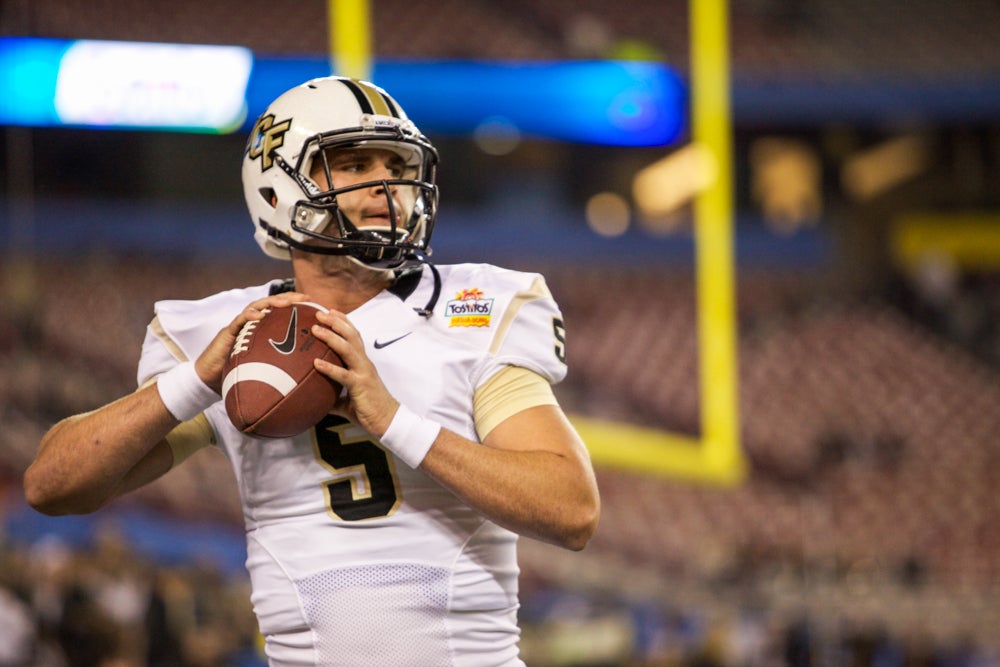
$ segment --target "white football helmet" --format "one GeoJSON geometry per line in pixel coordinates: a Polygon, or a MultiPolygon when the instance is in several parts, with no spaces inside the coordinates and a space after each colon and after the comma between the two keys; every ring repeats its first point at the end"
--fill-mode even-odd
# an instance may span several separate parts
{"type": "Polygon", "coordinates": [[[381,269],[400,267],[408,263],[426,261],[437,209],[438,191],[435,180],[438,157],[436,150],[407,117],[401,107],[382,89],[370,83],[342,77],[330,77],[311,80],[282,94],[260,115],[251,132],[243,159],[242,176],[245,197],[255,228],[255,240],[269,256],[285,259],[290,257],[290,248],[325,254],[347,255],[369,267],[381,269]],[[402,158],[402,168],[389,179],[365,182],[340,189],[324,189],[310,177],[316,159],[321,160],[329,181],[328,155],[335,148],[375,148],[389,150],[402,158]],[[338,206],[338,197],[358,189],[374,189],[386,196],[387,223],[379,226],[364,226],[352,219],[338,206]]]}

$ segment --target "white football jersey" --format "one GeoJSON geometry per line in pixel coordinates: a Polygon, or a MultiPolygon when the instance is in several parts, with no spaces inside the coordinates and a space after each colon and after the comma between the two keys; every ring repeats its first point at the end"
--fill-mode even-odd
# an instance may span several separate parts
{"type": "MultiPolygon", "coordinates": [[[[523,665],[518,656],[516,535],[483,518],[423,473],[399,461],[366,432],[332,414],[311,431],[286,439],[261,439],[243,435],[230,423],[221,400],[204,412],[236,474],[245,518],[253,604],[272,665],[368,665],[417,667],[523,665]]],[[[435,284],[430,270],[413,271],[348,316],[365,340],[366,350],[389,391],[410,409],[477,443],[472,398],[476,389],[507,365],[529,368],[556,384],[565,374],[562,317],[541,276],[476,264],[440,266],[440,297],[430,318],[416,312],[431,300],[435,284]]],[[[198,301],[163,301],[155,305],[160,328],[147,331],[138,373],[140,385],[184,359],[196,359],[213,337],[251,301],[266,296],[279,282],[220,293],[198,301]]]]}

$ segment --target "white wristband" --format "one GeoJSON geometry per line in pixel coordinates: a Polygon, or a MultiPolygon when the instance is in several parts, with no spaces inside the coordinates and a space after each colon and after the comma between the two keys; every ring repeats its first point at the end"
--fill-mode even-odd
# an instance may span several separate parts
{"type": "Polygon", "coordinates": [[[182,422],[193,418],[220,399],[220,395],[206,385],[196,373],[194,362],[189,361],[181,363],[158,377],[157,386],[161,399],[171,414],[177,419],[182,422]]]}
{"type": "Polygon", "coordinates": [[[380,439],[381,443],[409,466],[415,469],[420,465],[441,430],[441,425],[433,421],[420,417],[404,405],[400,405],[387,430],[380,439]]]}

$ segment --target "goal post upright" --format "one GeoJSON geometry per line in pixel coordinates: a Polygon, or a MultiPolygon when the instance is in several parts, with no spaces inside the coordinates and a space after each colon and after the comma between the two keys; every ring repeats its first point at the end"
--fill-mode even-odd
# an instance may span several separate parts
{"type": "Polygon", "coordinates": [[[694,204],[694,237],[697,344],[699,359],[700,436],[694,437],[578,416],[573,417],[597,465],[628,470],[638,473],[724,485],[738,484],[747,473],[740,443],[734,238],[732,134],[727,0],[689,0],[690,86],[692,142],[711,157],[709,168],[714,172],[710,185],[696,196],[694,204]]]}

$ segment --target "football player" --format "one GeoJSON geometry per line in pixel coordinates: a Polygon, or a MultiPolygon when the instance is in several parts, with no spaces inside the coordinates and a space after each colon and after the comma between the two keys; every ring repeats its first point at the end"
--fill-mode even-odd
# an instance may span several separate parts
{"type": "Polygon", "coordinates": [[[256,239],[266,254],[291,261],[292,279],[218,293],[198,301],[159,301],[142,349],[137,391],[95,411],[67,418],[48,431],[23,482],[30,505],[48,514],[89,512],[161,476],[202,446],[218,446],[232,462],[244,510],[252,600],[271,665],[520,666],[516,544],[519,534],[578,551],[586,545],[598,523],[600,499],[586,448],[556,402],[551,387],[566,375],[563,320],[542,276],[481,264],[433,265],[429,247],[438,205],[437,152],[388,93],[368,82],[334,77],[312,80],[283,94],[256,121],[243,158],[242,179],[256,239]],[[313,333],[341,357],[345,367],[316,361],[318,370],[345,388],[330,414],[310,430],[294,437],[266,441],[242,434],[229,420],[220,394],[222,366],[241,328],[269,308],[305,300],[327,307],[313,333]]]}

